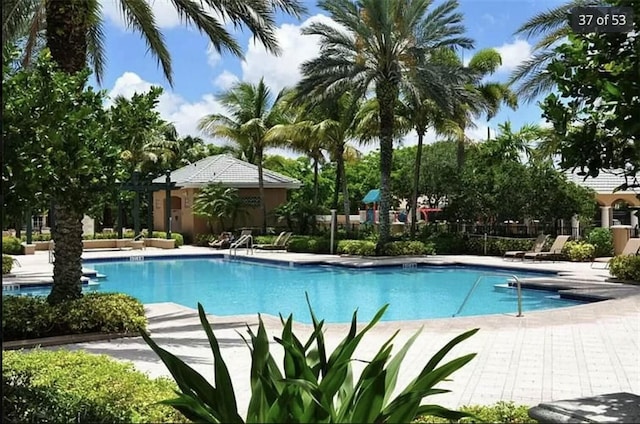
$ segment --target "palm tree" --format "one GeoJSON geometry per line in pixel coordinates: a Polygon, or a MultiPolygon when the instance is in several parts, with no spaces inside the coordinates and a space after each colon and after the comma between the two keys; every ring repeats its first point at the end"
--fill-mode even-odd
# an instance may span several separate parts
{"type": "MultiPolygon", "coordinates": [[[[94,70],[97,80],[101,81],[105,66],[103,19],[100,2],[96,0],[8,0],[3,3],[3,40],[16,40],[28,28],[27,40],[23,43],[27,49],[24,57],[30,58],[38,36],[43,34],[53,60],[63,72],[74,74],[84,69],[89,61],[94,70]]],[[[173,0],[173,4],[186,25],[194,27],[206,35],[216,50],[229,52],[240,57],[242,52],[238,43],[217,18],[208,13],[205,7],[217,11],[236,26],[245,25],[268,50],[274,53],[279,53],[275,32],[275,14],[279,11],[299,17],[304,11],[298,0],[173,0]]],[[[49,302],[56,303],[81,296],[82,217],[85,211],[74,208],[73,202],[60,198],[54,200],[55,225],[52,229],[52,235],[56,245],[56,251],[66,260],[54,262],[53,284],[49,302]]],[[[150,51],[157,59],[168,81],[172,83],[172,72],[171,59],[162,34],[158,28],[149,1],[145,0],[120,0],[121,11],[129,27],[142,35],[150,51]]]]}
{"type": "Polygon", "coordinates": [[[424,83],[430,85],[443,105],[453,81],[449,80],[450,73],[443,71],[443,66],[431,64],[428,57],[435,48],[471,48],[474,42],[463,35],[462,15],[456,12],[458,4],[456,0],[449,0],[431,9],[432,0],[322,0],[318,3],[340,27],[319,22],[315,22],[304,29],[303,33],[320,36],[320,56],[302,64],[303,78],[299,84],[300,92],[314,99],[337,98],[346,91],[351,91],[356,98],[360,98],[371,92],[375,93],[379,106],[380,171],[381,175],[380,236],[377,248],[379,253],[390,237],[389,209],[391,205],[390,176],[392,165],[395,112],[395,106],[400,92],[414,80],[407,77],[411,74],[419,74],[424,83]]]}
{"type": "Polygon", "coordinates": [[[541,36],[540,40],[534,45],[532,55],[515,69],[510,78],[509,84],[518,84],[515,94],[529,102],[534,101],[539,95],[551,91],[555,85],[546,71],[547,66],[555,56],[554,46],[571,32],[568,19],[570,11],[576,7],[585,7],[602,5],[603,1],[589,0],[571,0],[566,3],[536,15],[520,26],[514,35],[528,38],[541,36]]]}
{"type": "Polygon", "coordinates": [[[220,184],[210,184],[202,188],[203,189],[197,195],[193,205],[194,214],[201,216],[206,218],[211,231],[213,231],[215,222],[219,221],[223,231],[233,229],[239,215],[248,213],[242,200],[238,195],[237,189],[229,187],[225,187],[220,184]]]}
{"type": "Polygon", "coordinates": [[[259,190],[262,213],[262,231],[266,233],[267,221],[267,214],[264,191],[263,168],[264,152],[267,148],[278,145],[281,141],[266,137],[268,132],[275,125],[287,122],[287,116],[282,107],[279,103],[286,91],[281,91],[277,97],[273,99],[270,90],[262,79],[256,84],[238,82],[227,91],[218,96],[218,101],[229,111],[230,116],[222,114],[213,114],[203,117],[199,122],[199,129],[213,137],[223,137],[235,142],[250,152],[254,163],[258,169],[259,190]]]}

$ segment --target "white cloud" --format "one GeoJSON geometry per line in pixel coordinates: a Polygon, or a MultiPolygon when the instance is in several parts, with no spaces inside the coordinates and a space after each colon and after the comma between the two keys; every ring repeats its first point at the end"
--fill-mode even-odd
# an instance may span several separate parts
{"type": "Polygon", "coordinates": [[[517,39],[512,43],[506,43],[496,49],[500,54],[502,58],[502,65],[497,71],[510,71],[514,69],[524,61],[530,58],[532,53],[532,46],[525,40],[517,39]]]}
{"type": "Polygon", "coordinates": [[[221,60],[221,55],[215,48],[212,43],[209,43],[206,53],[207,57],[207,61],[209,65],[213,68],[217,67],[220,64],[221,60]]]}
{"type": "Polygon", "coordinates": [[[225,70],[215,78],[213,82],[214,86],[222,90],[227,90],[234,84],[240,80],[236,75],[232,73],[227,70],[225,70]]]}
{"type": "Polygon", "coordinates": [[[271,88],[274,95],[285,87],[294,85],[301,79],[300,67],[302,63],[315,57],[319,54],[319,36],[301,35],[301,28],[312,22],[321,22],[336,25],[331,19],[324,15],[319,14],[309,18],[300,25],[286,24],[281,25],[275,32],[282,51],[281,56],[275,56],[268,52],[260,45],[250,40],[242,67],[242,80],[256,84],[263,76],[267,86],[271,88]]]}
{"type": "MultiPolygon", "coordinates": [[[[204,94],[197,102],[189,102],[178,94],[170,91],[165,88],[165,90],[158,100],[157,109],[162,118],[174,124],[180,136],[184,136],[189,135],[206,137],[197,129],[198,121],[207,114],[218,113],[223,113],[224,109],[215,99],[212,94],[204,94]]],[[[129,98],[135,93],[143,93],[148,91],[153,86],[161,86],[161,84],[153,84],[144,80],[139,76],[132,72],[126,72],[117,79],[108,95],[112,98],[119,95],[129,98]]],[[[224,144],[223,140],[214,140],[208,139],[218,144],[224,144]]]]}
{"type": "Polygon", "coordinates": [[[538,126],[540,126],[542,128],[551,128],[554,126],[545,118],[541,118],[539,122],[538,121],[538,126]]]}
{"type": "MultiPolygon", "coordinates": [[[[153,0],[149,2],[154,14],[157,26],[161,29],[169,29],[184,25],[174,6],[172,1],[166,0],[153,0]]],[[[122,28],[128,28],[127,24],[124,19],[120,5],[120,0],[100,0],[104,16],[109,20],[122,28]]],[[[224,22],[220,14],[205,5],[204,10],[207,10],[209,15],[216,17],[219,21],[224,22]]]]}

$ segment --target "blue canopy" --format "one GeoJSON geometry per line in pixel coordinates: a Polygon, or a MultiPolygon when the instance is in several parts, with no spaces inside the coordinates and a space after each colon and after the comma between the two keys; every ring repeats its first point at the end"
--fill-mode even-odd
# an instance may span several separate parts
{"type": "Polygon", "coordinates": [[[379,189],[371,189],[363,199],[363,203],[369,204],[372,203],[376,203],[380,202],[381,198],[381,194],[379,189]]]}

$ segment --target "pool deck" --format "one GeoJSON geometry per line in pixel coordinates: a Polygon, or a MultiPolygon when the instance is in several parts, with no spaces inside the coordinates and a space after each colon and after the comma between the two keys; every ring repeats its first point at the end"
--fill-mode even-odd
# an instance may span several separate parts
{"type": "MultiPolygon", "coordinates": [[[[509,267],[513,269],[555,271],[561,273],[554,282],[544,276],[534,283],[587,292],[613,299],[594,303],[546,311],[526,312],[522,318],[511,314],[412,321],[381,322],[367,334],[354,357],[367,360],[373,357],[381,345],[397,330],[401,330],[395,344],[396,348],[422,326],[422,331],[407,355],[397,385],[401,389],[414,378],[430,357],[456,335],[473,328],[481,328],[478,333],[454,349],[446,358],[451,359],[466,353],[478,352],[476,358],[452,375],[452,380],[439,386],[453,391],[427,399],[454,408],[466,404],[490,404],[502,399],[529,405],[550,401],[618,392],[640,393],[640,286],[607,283],[608,271],[601,268],[591,268],[589,263],[509,261],[494,257],[444,256],[404,259],[393,258],[377,259],[255,251],[253,258],[301,263],[325,262],[355,266],[395,265],[408,262],[509,267]]],[[[200,327],[196,310],[172,303],[145,304],[151,335],[159,345],[178,355],[208,379],[212,376],[212,359],[206,336],[200,327]]],[[[249,398],[249,352],[239,333],[246,334],[246,325],[255,327],[257,316],[222,317],[210,315],[210,319],[233,379],[241,410],[245,411],[249,398]]],[[[132,361],[137,368],[153,376],[168,375],[168,371],[140,337],[100,342],[81,343],[62,347],[106,354],[118,359],[132,361]]],[[[176,251],[166,251],[149,248],[142,251],[116,251],[84,252],[84,259],[134,256],[193,255],[229,252],[186,246],[176,251]]],[[[14,267],[15,279],[51,276],[52,267],[47,261],[47,251],[35,255],[17,257],[22,267],[14,267]]],[[[328,324],[324,333],[328,348],[333,349],[347,332],[349,324],[328,324]]],[[[270,336],[278,335],[282,326],[276,317],[262,316],[270,336]]],[[[310,335],[310,325],[295,324],[296,332],[310,335]]],[[[274,355],[279,360],[282,354],[277,345],[272,343],[274,355]]],[[[240,258],[247,253],[243,249],[238,251],[240,258]]]]}

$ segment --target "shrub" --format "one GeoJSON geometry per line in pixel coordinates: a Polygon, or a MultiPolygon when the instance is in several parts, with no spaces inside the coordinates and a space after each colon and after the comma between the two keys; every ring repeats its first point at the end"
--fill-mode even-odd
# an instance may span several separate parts
{"type": "Polygon", "coordinates": [[[135,370],[132,364],[118,362],[103,355],[93,355],[83,352],[37,350],[26,353],[21,351],[3,351],[2,370],[3,398],[3,422],[27,422],[50,423],[73,422],[81,423],[98,422],[122,423],[173,422],[189,422],[171,407],[156,403],[172,395],[175,384],[166,378],[150,379],[144,374],[135,370]]]}
{"type": "Polygon", "coordinates": [[[254,244],[273,244],[275,241],[277,237],[276,235],[259,235],[261,236],[257,236],[253,237],[253,240],[254,244]]]}
{"type": "Polygon", "coordinates": [[[536,423],[538,422],[528,416],[528,411],[529,407],[524,405],[516,405],[511,401],[508,402],[500,401],[495,404],[490,406],[472,405],[474,406],[462,406],[460,410],[472,414],[473,417],[463,418],[457,421],[453,421],[431,416],[423,416],[414,421],[414,423],[507,423],[511,424],[530,423],[536,423]]]}
{"type": "Polygon", "coordinates": [[[426,244],[420,241],[396,241],[388,243],[384,246],[383,253],[385,255],[391,256],[414,255],[435,254],[435,245],[432,241],[426,244]]]}
{"type": "MultiPolygon", "coordinates": [[[[534,240],[521,238],[491,237],[487,237],[486,244],[486,254],[488,255],[503,256],[506,251],[527,251],[533,247],[534,240]]],[[[470,237],[467,243],[468,253],[479,255],[485,254],[485,241],[484,237],[470,237]]]]}
{"type": "Polygon", "coordinates": [[[632,255],[619,255],[610,260],[609,269],[611,275],[619,279],[640,282],[640,256],[632,255]]]}
{"type": "Polygon", "coordinates": [[[2,254],[2,275],[7,274],[11,272],[13,266],[14,258],[10,256],[2,254]]]}
{"type": "Polygon", "coordinates": [[[342,240],[338,242],[337,249],[337,253],[340,254],[358,255],[367,256],[371,256],[375,255],[376,243],[371,241],[363,240],[342,240]]]}
{"type": "MultiPolygon", "coordinates": [[[[182,235],[178,233],[173,233],[172,231],[171,236],[171,238],[175,240],[176,240],[175,244],[176,248],[184,245],[184,239],[182,235]]],[[[166,232],[154,231],[152,234],[153,238],[159,238],[166,239],[166,232]]]]}
{"type": "MultiPolygon", "coordinates": [[[[50,233],[33,233],[32,236],[32,240],[33,242],[42,241],[48,241],[52,238],[50,233]]],[[[21,240],[22,242],[26,242],[26,236],[21,236],[21,240]]]]}
{"type": "MultiPolygon", "coordinates": [[[[293,333],[293,317],[282,318],[283,329],[281,337],[274,340],[284,349],[284,375],[270,352],[270,343],[261,317],[256,333],[249,327],[252,361],[250,376],[251,394],[246,421],[267,423],[304,422],[362,423],[369,422],[409,422],[419,415],[432,415],[452,419],[458,419],[469,415],[436,405],[420,405],[425,397],[442,391],[435,387],[472,359],[476,354],[468,354],[440,365],[443,358],[458,344],[476,333],[477,329],[466,332],[456,337],[431,358],[413,381],[393,399],[399,369],[407,352],[419,333],[413,336],[391,357],[393,337],[385,343],[363,369],[359,379],[354,383],[352,371],[353,355],[363,337],[380,319],[389,305],[385,305],[361,331],[357,332],[357,312],[354,312],[350,331],[333,352],[327,352],[324,343],[324,321],[318,321],[311,310],[311,314],[314,330],[305,343],[293,333]]],[[[245,422],[238,412],[233,383],[221,354],[218,342],[208,321],[203,306],[198,304],[200,321],[208,337],[214,358],[215,388],[206,379],[174,355],[161,348],[146,334],[141,335],[164,362],[179,386],[178,397],[166,401],[194,422],[245,422]]]]}
{"type": "Polygon", "coordinates": [[[212,241],[215,237],[213,235],[209,234],[196,234],[194,240],[194,245],[204,247],[208,246],[208,243],[212,241]]]}
{"type": "Polygon", "coordinates": [[[330,253],[330,240],[324,237],[310,236],[296,236],[291,238],[287,246],[287,251],[301,253],[319,253],[326,254],[330,253]]]}
{"type": "Polygon", "coordinates": [[[594,257],[595,247],[588,243],[581,241],[568,241],[563,248],[562,253],[567,256],[570,261],[576,262],[589,261],[594,257]]]}
{"type": "Polygon", "coordinates": [[[21,241],[17,237],[11,236],[3,236],[2,241],[2,253],[13,255],[19,255],[23,253],[22,248],[21,241]]]}
{"type": "Polygon", "coordinates": [[[586,238],[586,242],[594,246],[594,257],[608,257],[613,256],[613,239],[611,230],[608,228],[594,228],[587,234],[586,238]]]}
{"type": "Polygon", "coordinates": [[[467,239],[460,235],[453,233],[437,233],[423,240],[425,243],[430,242],[434,244],[435,251],[439,254],[462,254],[467,253],[467,239]]]}
{"type": "Polygon", "coordinates": [[[37,296],[2,296],[2,333],[5,341],[96,332],[114,333],[119,332],[131,333],[146,328],[146,319],[143,305],[136,299],[128,295],[117,293],[89,293],[79,299],[52,306],[48,304],[45,297],[37,296]]]}

